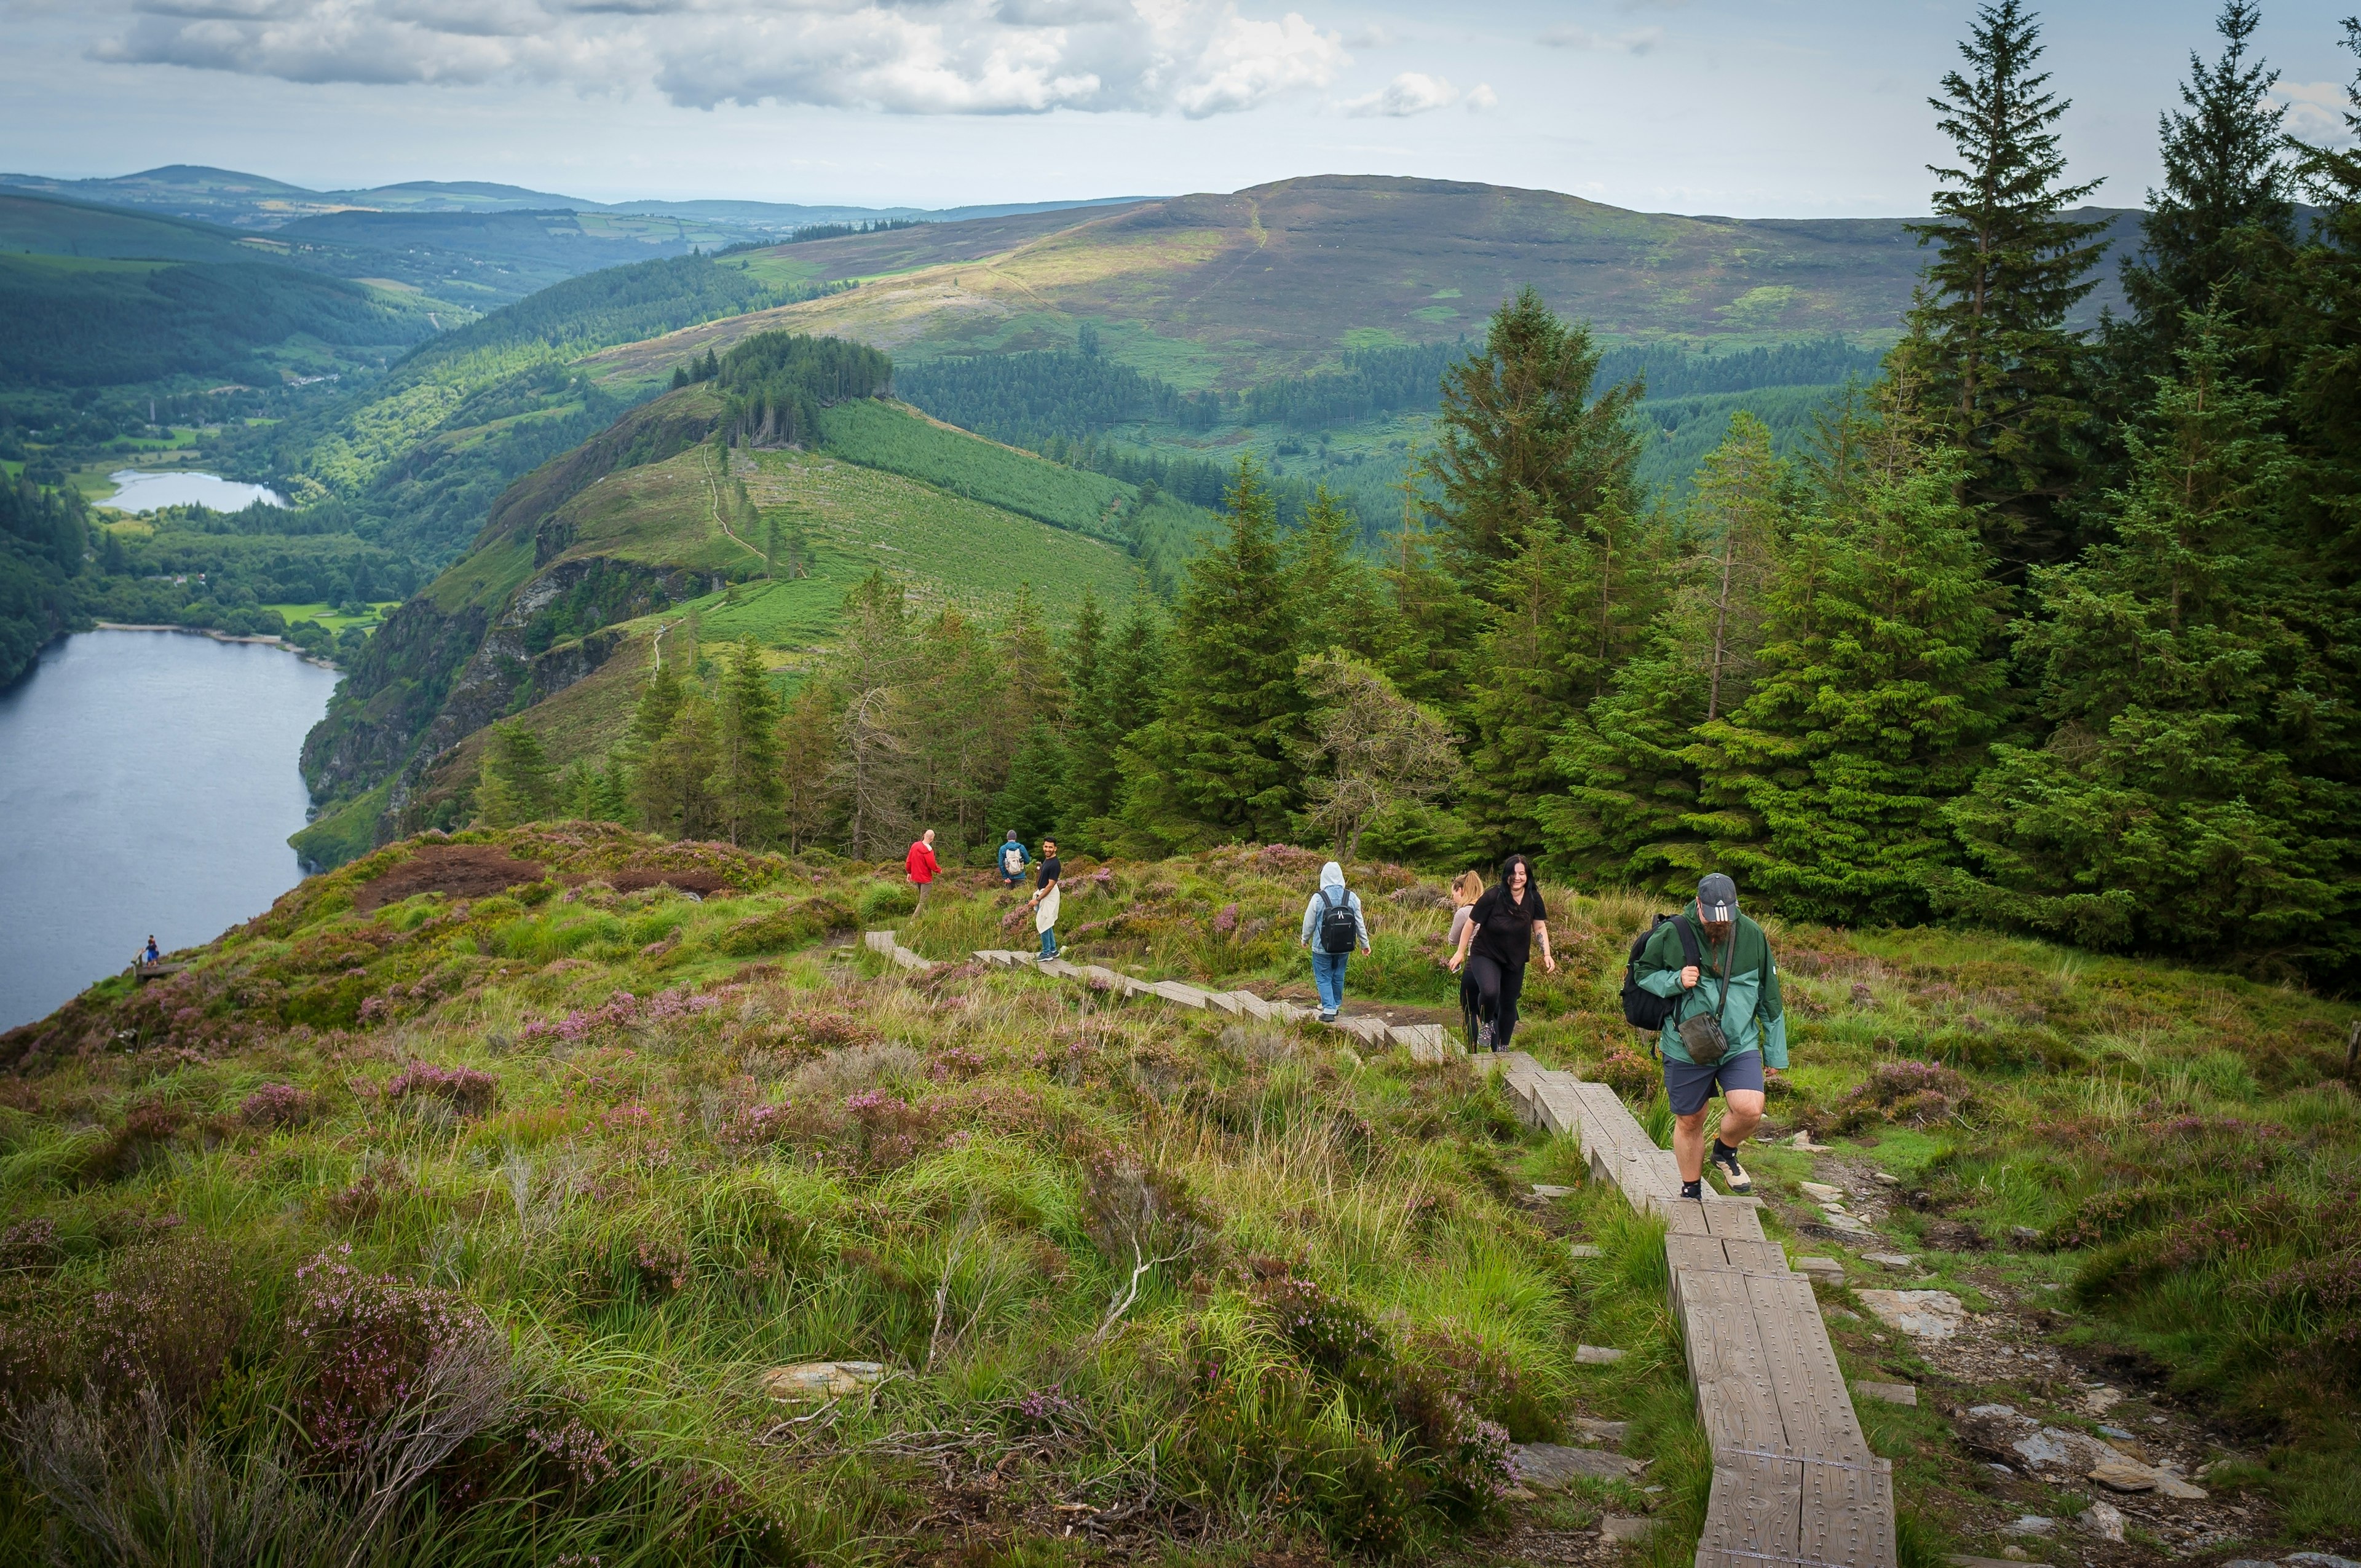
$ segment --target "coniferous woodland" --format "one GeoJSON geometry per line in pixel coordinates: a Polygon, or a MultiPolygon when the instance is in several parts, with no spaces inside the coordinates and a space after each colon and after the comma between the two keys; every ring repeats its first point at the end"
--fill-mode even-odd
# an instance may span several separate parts
{"type": "MultiPolygon", "coordinates": [[[[496,819],[514,819],[519,790],[560,808],[683,833],[884,858],[928,826],[955,848],[1053,829],[1070,849],[1145,855],[1287,837],[1438,867],[1532,852],[1555,877],[1671,891],[1723,867],[1784,916],[1839,923],[1979,922],[2109,948],[2166,951],[2324,977],[2351,959],[2361,886],[2361,733],[2355,715],[2361,514],[2361,156],[2290,139],[2250,44],[2256,7],[2232,0],[2161,126],[2167,173],[2124,269],[2130,312],[2084,332],[2067,322],[2115,259],[2070,212],[2092,193],[2059,151],[2068,101],[2044,70],[2037,24],[2016,0],[1984,6],[1936,104],[1957,156],[1938,169],[1923,281],[1903,340],[1795,458],[1742,414],[1677,510],[1649,499],[1637,480],[1636,380],[1612,380],[1590,335],[1528,289],[1499,308],[1482,342],[1444,366],[1423,510],[1371,553],[1343,506],[1320,497],[1285,521],[1251,463],[1227,476],[1224,519],[1170,604],[1078,605],[1060,641],[1031,602],[994,627],[951,608],[918,612],[882,576],[853,594],[842,642],[774,718],[747,653],[718,663],[710,695],[665,668],[647,691],[627,751],[560,781],[493,751],[483,801],[496,819]]],[[[1027,367],[931,372],[950,390],[1016,407],[1027,367]]]]}

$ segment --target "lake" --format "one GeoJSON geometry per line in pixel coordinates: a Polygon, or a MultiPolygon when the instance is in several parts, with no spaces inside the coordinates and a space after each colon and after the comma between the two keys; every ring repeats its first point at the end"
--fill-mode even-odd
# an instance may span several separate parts
{"type": "Polygon", "coordinates": [[[0,694],[0,1030],[38,1018],[130,960],[151,932],[165,950],[201,943],[262,911],[302,878],[295,853],[284,840],[305,825],[307,795],[297,767],[302,737],[323,716],[338,675],[279,648],[172,632],[93,631],[50,645],[26,678],[0,694]]]}
{"type": "Polygon", "coordinates": [[[226,479],[212,474],[192,470],[155,472],[126,468],[108,476],[117,488],[113,496],[95,503],[131,513],[169,506],[199,505],[224,512],[241,510],[258,500],[272,507],[284,507],[284,499],[266,487],[226,479]]]}

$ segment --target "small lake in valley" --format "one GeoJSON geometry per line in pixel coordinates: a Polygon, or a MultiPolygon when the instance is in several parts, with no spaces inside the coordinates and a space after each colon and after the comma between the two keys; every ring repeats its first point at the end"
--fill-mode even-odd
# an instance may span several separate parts
{"type": "Polygon", "coordinates": [[[149,471],[125,469],[109,474],[110,480],[117,487],[115,494],[95,504],[130,513],[170,506],[200,505],[216,511],[239,511],[257,501],[274,507],[284,507],[285,499],[264,486],[231,480],[202,471],[149,471]]]}
{"type": "Polygon", "coordinates": [[[24,679],[0,692],[0,1030],[43,1016],[97,980],[125,968],[151,932],[165,951],[203,942],[264,910],[302,875],[287,838],[303,827],[308,798],[297,767],[302,737],[323,716],[338,674],[279,648],[172,632],[104,630],[75,634],[49,647],[24,679]]]}

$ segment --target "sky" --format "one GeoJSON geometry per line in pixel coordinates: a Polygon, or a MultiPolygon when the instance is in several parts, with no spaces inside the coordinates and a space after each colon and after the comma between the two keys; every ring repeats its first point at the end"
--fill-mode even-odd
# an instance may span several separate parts
{"type": "MultiPolygon", "coordinates": [[[[1399,174],[1551,189],[1640,210],[1750,216],[1894,215],[1926,211],[1929,164],[1948,156],[1927,104],[1974,11],[1969,0],[1490,0],[1420,5],[1244,0],[0,0],[0,170],[68,177],[126,173],[165,163],[211,164],[329,190],[424,179],[496,181],[596,200],[718,198],[917,207],[1233,190],[1299,174],[1399,174]]],[[[2071,0],[2045,8],[2046,66],[2072,105],[2060,128],[2073,179],[2104,178],[2096,203],[2136,206],[2159,177],[2155,128],[2195,49],[2213,53],[2216,0],[2071,0]]],[[[2260,42],[2299,135],[2341,142],[2345,92],[2356,65],[2338,23],[2357,0],[2264,0],[2260,42]]]]}

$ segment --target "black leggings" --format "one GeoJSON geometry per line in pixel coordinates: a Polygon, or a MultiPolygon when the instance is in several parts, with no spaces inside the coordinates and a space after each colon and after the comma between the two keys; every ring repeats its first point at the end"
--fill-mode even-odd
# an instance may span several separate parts
{"type": "Polygon", "coordinates": [[[1526,964],[1503,964],[1487,955],[1472,952],[1466,966],[1476,993],[1474,1008],[1478,1018],[1493,1022],[1495,1047],[1505,1049],[1509,1046],[1518,1023],[1518,1008],[1526,964]]]}

